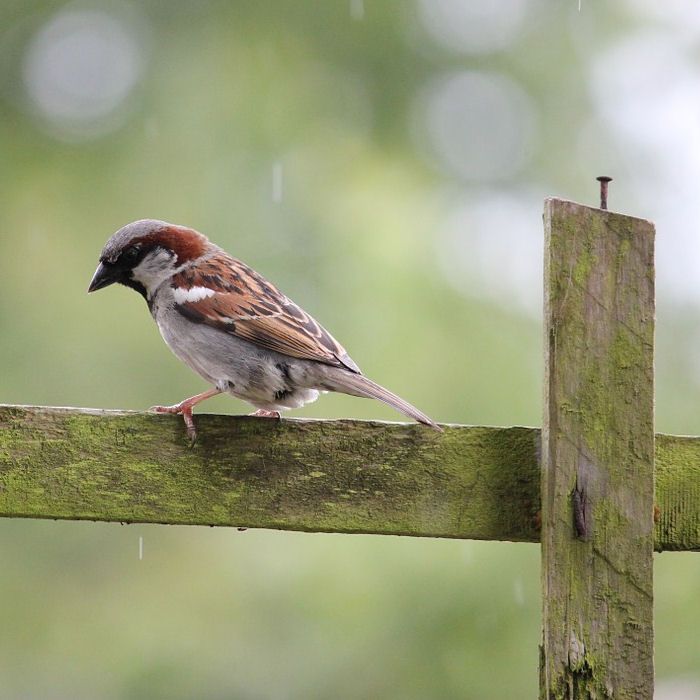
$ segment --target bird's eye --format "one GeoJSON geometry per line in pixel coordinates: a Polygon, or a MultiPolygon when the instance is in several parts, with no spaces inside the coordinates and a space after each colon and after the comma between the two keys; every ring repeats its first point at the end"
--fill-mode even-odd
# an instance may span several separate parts
{"type": "Polygon", "coordinates": [[[138,257],[140,252],[140,246],[134,245],[126,249],[122,255],[122,258],[127,262],[131,262],[135,261],[138,257]]]}

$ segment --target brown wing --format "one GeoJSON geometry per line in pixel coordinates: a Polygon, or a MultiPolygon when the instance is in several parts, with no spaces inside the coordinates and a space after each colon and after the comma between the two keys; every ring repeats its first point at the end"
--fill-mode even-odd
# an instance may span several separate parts
{"type": "Polygon", "coordinates": [[[339,343],[317,322],[260,275],[243,263],[220,251],[210,258],[175,275],[171,283],[175,293],[176,309],[190,320],[212,326],[267,348],[290,356],[348,368],[354,372],[361,373],[358,367],[339,343]]]}

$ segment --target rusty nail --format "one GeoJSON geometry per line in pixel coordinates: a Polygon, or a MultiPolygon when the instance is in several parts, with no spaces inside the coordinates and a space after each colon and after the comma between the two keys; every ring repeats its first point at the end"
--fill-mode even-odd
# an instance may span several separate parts
{"type": "Polygon", "coordinates": [[[595,179],[600,183],[600,209],[607,210],[608,183],[612,181],[613,178],[606,176],[599,176],[595,179]]]}

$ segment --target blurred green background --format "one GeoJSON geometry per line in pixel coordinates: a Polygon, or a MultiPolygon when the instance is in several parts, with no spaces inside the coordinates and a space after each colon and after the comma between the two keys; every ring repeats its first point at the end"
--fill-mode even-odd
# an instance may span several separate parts
{"type": "MultiPolygon", "coordinates": [[[[89,298],[85,292],[103,243],[114,230],[137,217],[161,218],[195,227],[266,275],[329,328],[367,373],[444,422],[540,425],[542,368],[541,321],[542,199],[551,194],[596,204],[598,174],[612,174],[610,208],[655,220],[658,230],[657,429],[700,435],[700,239],[695,228],[700,217],[700,8],[692,0],[619,2],[519,0],[317,0],[154,2],[0,0],[0,402],[141,409],[177,401],[206,387],[168,352],[139,295],[116,287],[89,298]]],[[[0,524],[0,698],[478,699],[536,697],[539,635],[539,549],[532,545],[143,526],[4,520],[0,524]]],[[[657,697],[663,700],[700,699],[700,554],[667,554],[656,557],[657,697]]],[[[381,404],[327,395],[297,416],[400,418],[381,404]]],[[[247,412],[250,408],[228,397],[211,400],[201,411],[247,412]]]]}

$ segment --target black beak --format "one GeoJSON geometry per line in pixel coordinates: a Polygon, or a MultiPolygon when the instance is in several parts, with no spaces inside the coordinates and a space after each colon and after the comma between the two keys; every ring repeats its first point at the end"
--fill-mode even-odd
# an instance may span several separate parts
{"type": "Polygon", "coordinates": [[[119,273],[113,266],[106,265],[101,261],[96,270],[88,288],[88,293],[93,292],[108,286],[118,281],[119,273]]]}

